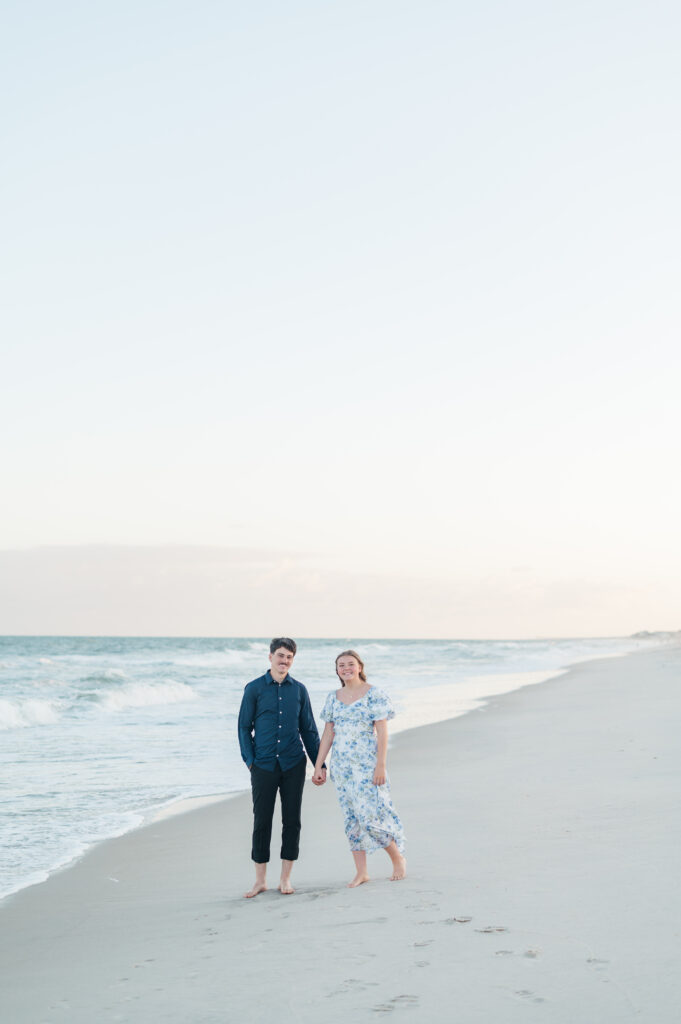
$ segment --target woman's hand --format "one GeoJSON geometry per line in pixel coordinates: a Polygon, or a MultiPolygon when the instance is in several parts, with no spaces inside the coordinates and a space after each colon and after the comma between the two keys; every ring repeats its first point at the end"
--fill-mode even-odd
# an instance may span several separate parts
{"type": "Polygon", "coordinates": [[[386,778],[386,768],[385,764],[377,763],[373,776],[373,784],[377,786],[381,786],[385,784],[386,778]]]}
{"type": "Polygon", "coordinates": [[[314,772],[312,777],[312,781],[315,785],[319,786],[324,784],[326,780],[326,771],[324,768],[315,766],[314,772]]]}

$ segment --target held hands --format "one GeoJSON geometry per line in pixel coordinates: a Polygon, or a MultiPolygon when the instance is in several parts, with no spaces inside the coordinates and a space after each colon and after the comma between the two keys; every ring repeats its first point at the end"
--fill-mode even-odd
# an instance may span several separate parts
{"type": "Polygon", "coordinates": [[[385,764],[377,764],[373,776],[373,784],[377,786],[381,786],[385,784],[386,780],[386,768],[385,764]]]}
{"type": "Polygon", "coordinates": [[[315,767],[314,773],[312,777],[312,782],[317,786],[323,785],[326,781],[327,771],[326,773],[326,768],[320,767],[315,767]]]}

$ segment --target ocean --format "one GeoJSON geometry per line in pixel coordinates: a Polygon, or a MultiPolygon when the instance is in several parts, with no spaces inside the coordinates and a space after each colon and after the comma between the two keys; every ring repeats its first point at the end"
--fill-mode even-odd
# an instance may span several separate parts
{"type": "MultiPolygon", "coordinates": [[[[240,756],[235,726],[244,685],[267,669],[268,640],[261,638],[220,639],[188,638],[0,637],[0,760],[3,782],[0,794],[0,898],[43,879],[99,841],[125,833],[157,815],[189,806],[187,801],[233,794],[248,788],[249,776],[240,756]]],[[[644,639],[605,638],[514,641],[460,641],[301,639],[292,674],[307,685],[317,719],[327,693],[337,687],[333,660],[341,650],[354,646],[365,661],[369,682],[388,690],[399,714],[391,724],[392,732],[464,714],[491,696],[547,679],[579,660],[624,654],[658,642],[644,639]]]]}

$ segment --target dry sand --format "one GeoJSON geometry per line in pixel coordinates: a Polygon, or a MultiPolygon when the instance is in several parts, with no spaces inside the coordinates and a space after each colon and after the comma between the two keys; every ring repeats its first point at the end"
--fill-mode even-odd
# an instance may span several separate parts
{"type": "MultiPolygon", "coordinates": [[[[248,794],[159,822],[97,847],[74,866],[6,900],[0,908],[0,1018],[3,1024],[202,1024],[210,1022],[344,1022],[391,1017],[422,1022],[613,1024],[628,1021],[675,1024],[681,1016],[681,984],[678,967],[681,903],[679,890],[681,726],[681,649],[670,648],[580,665],[561,678],[498,698],[464,717],[397,735],[388,756],[394,800],[406,826],[410,875],[404,882],[389,882],[389,859],[380,852],[369,858],[374,881],[355,890],[344,888],[353,871],[332,786],[306,787],[301,858],[294,872],[297,894],[285,897],[274,889],[248,902],[241,895],[253,878],[249,857],[250,801],[248,794]]],[[[273,861],[270,883],[276,885],[278,863],[273,861]]]]}

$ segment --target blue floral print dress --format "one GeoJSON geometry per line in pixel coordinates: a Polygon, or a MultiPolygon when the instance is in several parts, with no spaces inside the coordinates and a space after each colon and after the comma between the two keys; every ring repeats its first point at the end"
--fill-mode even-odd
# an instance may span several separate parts
{"type": "Polygon", "coordinates": [[[394,840],[401,853],[405,845],[403,827],[391,801],[389,781],[379,787],[373,783],[377,754],[377,739],[373,722],[392,719],[395,714],[388,694],[372,686],[365,695],[348,705],[339,700],[334,691],[328,695],[321,713],[322,720],[334,723],[334,738],[331,753],[330,776],[335,786],[344,817],[345,831],[352,851],[372,852],[386,847],[394,840]]]}

